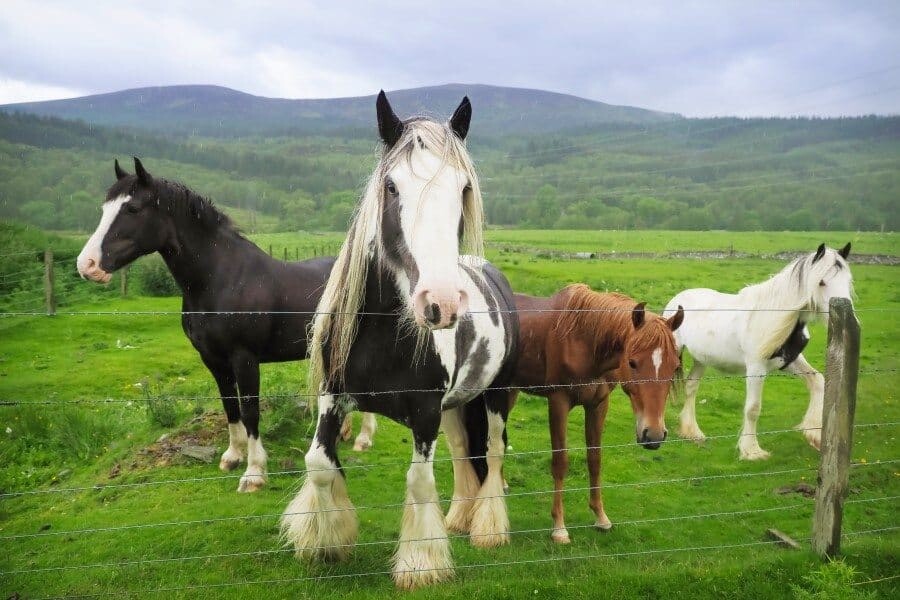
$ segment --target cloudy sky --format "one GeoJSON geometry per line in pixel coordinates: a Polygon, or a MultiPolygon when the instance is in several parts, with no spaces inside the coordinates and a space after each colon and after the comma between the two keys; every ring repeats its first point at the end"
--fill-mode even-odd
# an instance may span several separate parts
{"type": "Polygon", "coordinates": [[[776,2],[718,0],[704,2],[580,1],[526,3],[456,0],[387,2],[226,0],[182,2],[30,1],[0,1],[0,103],[61,98],[137,87],[177,84],[217,84],[268,97],[311,98],[371,94],[378,91],[454,82],[541,88],[608,102],[678,112],[687,115],[900,114],[900,1],[776,2]]]}

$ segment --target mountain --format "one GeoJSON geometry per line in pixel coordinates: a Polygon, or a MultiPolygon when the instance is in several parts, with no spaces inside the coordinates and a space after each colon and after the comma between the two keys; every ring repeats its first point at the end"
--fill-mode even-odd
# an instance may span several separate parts
{"type": "MultiPolygon", "coordinates": [[[[70,99],[2,105],[0,110],[79,120],[98,125],[133,127],[167,133],[220,137],[290,134],[338,134],[346,132],[371,131],[374,123],[374,95],[361,97],[295,100],[260,97],[223,87],[206,85],[184,85],[134,89],[70,99]]],[[[388,97],[400,117],[426,112],[443,117],[450,115],[465,94],[469,96],[474,107],[473,124],[481,135],[524,135],[560,132],[607,124],[652,124],[681,119],[679,115],[626,106],[617,106],[564,94],[538,90],[481,85],[449,84],[388,92],[388,97]]]]}

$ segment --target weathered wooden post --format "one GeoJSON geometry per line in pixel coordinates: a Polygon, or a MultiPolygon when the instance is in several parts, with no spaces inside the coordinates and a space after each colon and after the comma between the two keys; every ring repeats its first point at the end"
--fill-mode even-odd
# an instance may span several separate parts
{"type": "Polygon", "coordinates": [[[839,554],[844,501],[849,488],[849,471],[856,398],[860,344],[860,328],[850,300],[845,298],[834,298],[830,301],[826,363],[821,453],[816,494],[812,541],[813,550],[823,557],[833,557],[839,554]]]}
{"type": "Polygon", "coordinates": [[[53,253],[51,248],[46,248],[44,255],[44,278],[45,306],[47,315],[54,315],[56,311],[56,301],[54,293],[53,253]]]}
{"type": "Polygon", "coordinates": [[[120,272],[121,273],[120,282],[120,292],[122,298],[127,297],[127,293],[128,285],[127,280],[128,266],[122,268],[120,272]]]}

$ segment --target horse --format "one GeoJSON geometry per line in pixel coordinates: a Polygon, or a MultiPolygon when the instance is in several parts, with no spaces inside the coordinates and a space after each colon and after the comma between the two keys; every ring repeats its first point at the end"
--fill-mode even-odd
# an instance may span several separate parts
{"type": "Polygon", "coordinates": [[[129,174],[115,161],[116,180],[108,190],[100,222],[77,258],[77,268],[82,277],[106,284],[113,273],[142,256],[158,251],[182,292],[182,328],[217,383],[228,422],[229,444],[218,465],[224,472],[236,469],[247,451],[247,467],[238,484],[238,492],[255,492],[267,482],[267,456],[259,435],[259,364],[306,359],[307,353],[306,331],[334,261],[330,257],[291,263],[272,258],[240,234],[231,221],[208,200],[182,184],[151,176],[138,158],[134,159],[135,174],[129,174]]]}
{"type": "Polygon", "coordinates": [[[760,447],[756,433],[757,422],[761,408],[763,383],[766,375],[775,370],[783,370],[803,378],[810,394],[810,402],[804,418],[797,427],[813,447],[820,449],[824,390],[824,377],[809,364],[802,353],[810,338],[807,325],[829,311],[829,299],[836,297],[849,298],[853,295],[852,275],[847,260],[852,245],[848,243],[840,250],[828,249],[823,242],[814,252],[798,257],[767,281],[745,287],[735,295],[702,288],[682,291],[669,302],[662,314],[670,313],[677,304],[690,308],[683,325],[675,335],[679,351],[686,348],[693,359],[693,366],[686,380],[682,378],[684,405],[680,415],[680,436],[699,441],[706,439],[696,420],[695,401],[700,381],[708,365],[731,372],[743,371],[746,376],[746,394],[743,424],[738,443],[740,459],[757,460],[768,458],[771,454],[760,447]]]}
{"type": "Polygon", "coordinates": [[[392,576],[398,588],[409,589],[446,580],[454,573],[447,530],[468,531],[473,546],[495,547],[509,542],[509,524],[502,484],[503,433],[507,412],[505,387],[513,372],[518,328],[510,285],[499,271],[481,258],[483,209],[477,176],[464,143],[473,110],[465,97],[446,124],[422,117],[399,120],[382,90],[375,103],[382,146],[381,158],[365,189],[317,310],[312,330],[309,384],[317,391],[318,419],[314,438],[305,457],[307,472],[301,488],[282,514],[281,535],[301,559],[346,559],[354,544],[359,528],[335,445],[347,411],[358,410],[386,416],[412,429],[413,444],[399,543],[393,559],[392,576]],[[453,456],[454,495],[445,523],[432,469],[438,429],[443,429],[453,456]],[[461,247],[475,256],[461,256],[461,247]]]}
{"type": "Polygon", "coordinates": [[[673,375],[680,364],[673,334],[682,323],[684,312],[680,309],[667,320],[645,309],[645,304],[619,293],[597,293],[583,283],[566,286],[550,298],[514,295],[520,323],[519,351],[512,388],[508,395],[511,410],[521,389],[548,399],[554,485],[551,540],[565,545],[571,541],[565,525],[563,497],[564,482],[568,469],[567,423],[572,407],[582,405],[585,412],[585,437],[590,484],[589,504],[596,516],[595,528],[605,531],[613,527],[603,505],[600,483],[601,461],[601,441],[611,393],[619,382],[630,399],[635,418],[636,442],[645,449],[656,450],[666,438],[665,407],[673,375]]]}

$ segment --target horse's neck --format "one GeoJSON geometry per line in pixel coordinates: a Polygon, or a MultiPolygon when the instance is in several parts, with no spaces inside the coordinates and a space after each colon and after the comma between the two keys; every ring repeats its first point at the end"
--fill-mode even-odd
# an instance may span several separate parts
{"type": "Polygon", "coordinates": [[[814,308],[811,304],[811,300],[793,280],[788,267],[766,281],[744,288],[744,294],[749,296],[754,308],[763,308],[794,311],[805,316],[807,321],[814,312],[814,308]]]}
{"type": "Polygon", "coordinates": [[[246,246],[256,247],[233,232],[220,230],[210,232],[198,231],[186,231],[176,228],[177,243],[172,247],[164,247],[160,252],[169,269],[185,296],[209,289],[222,274],[232,270],[223,268],[223,263],[227,262],[233,266],[232,257],[246,246]]]}

